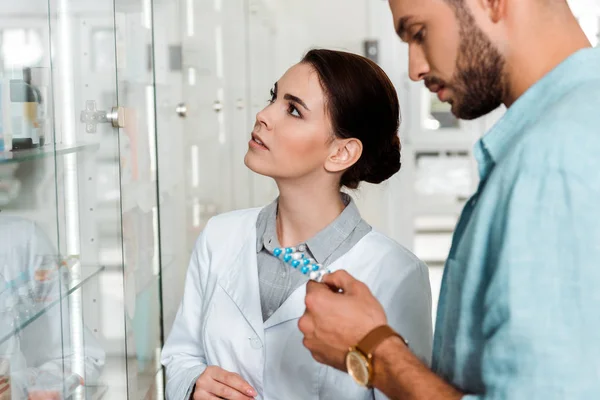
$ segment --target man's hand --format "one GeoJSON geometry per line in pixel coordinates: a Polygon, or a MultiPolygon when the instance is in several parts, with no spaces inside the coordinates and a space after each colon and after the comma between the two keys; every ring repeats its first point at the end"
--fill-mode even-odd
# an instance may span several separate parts
{"type": "Polygon", "coordinates": [[[341,370],[345,371],[345,357],[350,347],[354,346],[372,330],[379,326],[387,324],[387,319],[382,306],[372,294],[366,285],[355,279],[345,271],[339,271],[324,276],[322,283],[308,282],[306,298],[306,310],[304,315],[299,321],[299,327],[304,336],[303,344],[310,350],[315,360],[341,370]]]}
{"type": "Polygon", "coordinates": [[[192,396],[192,400],[212,400],[216,399],[239,400],[251,400],[257,395],[256,391],[244,380],[237,374],[229,372],[217,366],[208,366],[196,382],[195,390],[192,396]]]}

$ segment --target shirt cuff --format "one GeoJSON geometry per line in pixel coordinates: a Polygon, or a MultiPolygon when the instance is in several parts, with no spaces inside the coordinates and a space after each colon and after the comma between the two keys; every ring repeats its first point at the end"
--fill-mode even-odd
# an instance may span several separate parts
{"type": "Polygon", "coordinates": [[[200,365],[189,369],[182,374],[182,375],[172,387],[173,391],[172,390],[171,396],[167,396],[169,400],[189,400],[193,394],[193,391],[197,380],[207,367],[206,365],[200,365]]]}

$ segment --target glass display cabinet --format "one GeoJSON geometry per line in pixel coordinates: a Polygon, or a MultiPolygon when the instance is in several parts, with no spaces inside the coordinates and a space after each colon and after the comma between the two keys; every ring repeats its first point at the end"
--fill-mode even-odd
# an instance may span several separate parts
{"type": "Polygon", "coordinates": [[[268,8],[259,0],[24,0],[0,3],[0,399],[37,399],[52,394],[64,399],[163,399],[163,372],[160,365],[160,349],[171,328],[180,301],[188,259],[197,236],[210,216],[233,208],[248,207],[256,203],[253,178],[242,163],[255,108],[264,104],[272,76],[267,76],[272,61],[263,53],[274,32],[269,27],[268,8]]]}

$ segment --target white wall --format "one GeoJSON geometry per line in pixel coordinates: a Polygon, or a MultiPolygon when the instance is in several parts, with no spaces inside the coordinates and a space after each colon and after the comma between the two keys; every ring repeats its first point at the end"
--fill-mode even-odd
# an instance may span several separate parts
{"type": "Polygon", "coordinates": [[[335,48],[360,53],[362,48],[362,41],[367,35],[366,5],[371,2],[367,0],[306,0],[302,1],[280,0],[274,5],[275,19],[277,26],[277,35],[276,52],[278,57],[276,69],[280,75],[291,65],[298,62],[306,51],[313,47],[335,48]]]}

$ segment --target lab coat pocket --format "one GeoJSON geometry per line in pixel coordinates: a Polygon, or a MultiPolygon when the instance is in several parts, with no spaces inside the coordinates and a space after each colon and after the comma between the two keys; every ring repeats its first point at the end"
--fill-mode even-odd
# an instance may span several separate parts
{"type": "Polygon", "coordinates": [[[268,389],[265,397],[270,400],[290,399],[315,400],[319,399],[319,376],[322,366],[315,361],[310,353],[302,344],[303,336],[297,327],[298,319],[293,319],[266,329],[266,380],[268,384],[268,389]]]}

